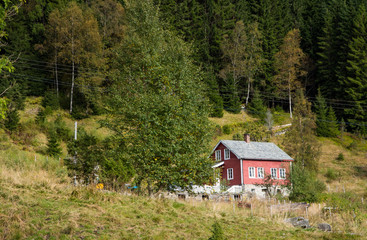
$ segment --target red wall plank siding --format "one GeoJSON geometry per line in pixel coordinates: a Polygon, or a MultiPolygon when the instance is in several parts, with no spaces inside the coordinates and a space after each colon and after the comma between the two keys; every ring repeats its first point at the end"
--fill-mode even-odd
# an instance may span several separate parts
{"type": "MultiPolygon", "coordinates": [[[[264,179],[262,178],[258,178],[257,171],[257,167],[264,167],[264,176],[271,174],[271,168],[277,168],[277,177],[279,178],[279,168],[285,168],[286,174],[286,178],[290,172],[290,165],[291,161],[263,160],[242,160],[243,166],[243,184],[262,184],[264,179]],[[255,167],[255,178],[249,178],[249,167],[255,167]]],[[[230,160],[224,160],[224,149],[227,149],[221,142],[217,147],[213,153],[211,157],[215,162],[215,151],[220,150],[221,152],[221,161],[224,161],[224,163],[221,168],[222,168],[222,179],[227,180],[227,168],[233,168],[233,180],[228,180],[228,185],[232,186],[233,185],[241,185],[241,160],[237,158],[235,154],[230,151],[230,160]]],[[[277,182],[279,184],[287,184],[289,180],[285,179],[278,179],[277,182]]]]}
{"type": "MultiPolygon", "coordinates": [[[[244,183],[245,184],[259,184],[263,183],[263,179],[257,177],[257,167],[263,167],[264,169],[264,177],[271,174],[271,168],[276,168],[277,170],[277,176],[279,179],[279,168],[285,168],[286,173],[286,177],[288,176],[290,167],[290,161],[279,161],[259,160],[243,160],[244,183]],[[249,178],[249,167],[255,167],[255,178],[249,178]]],[[[288,180],[280,179],[276,181],[280,184],[286,184],[288,180]]]]}
{"type": "Polygon", "coordinates": [[[228,185],[239,185],[241,184],[241,180],[240,161],[231,151],[230,154],[230,159],[228,160],[224,160],[224,149],[227,149],[221,142],[218,147],[215,150],[212,156],[215,161],[215,151],[217,150],[221,150],[221,161],[224,161],[224,165],[222,167],[222,179],[227,179],[227,169],[229,168],[233,168],[233,180],[229,180],[228,183],[228,185]]]}

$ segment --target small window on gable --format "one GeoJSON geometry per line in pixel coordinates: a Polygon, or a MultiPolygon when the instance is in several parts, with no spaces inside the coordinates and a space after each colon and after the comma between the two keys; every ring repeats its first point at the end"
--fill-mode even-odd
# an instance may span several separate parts
{"type": "Polygon", "coordinates": [[[229,149],[225,149],[224,152],[224,160],[229,160],[230,158],[230,150],[229,149]]]}
{"type": "Polygon", "coordinates": [[[228,168],[227,171],[227,180],[232,180],[233,178],[233,168],[228,168]]]}
{"type": "Polygon", "coordinates": [[[215,153],[215,157],[216,161],[221,161],[221,150],[216,150],[215,153]]]}
{"type": "Polygon", "coordinates": [[[257,171],[258,176],[256,177],[260,178],[264,178],[264,168],[260,167],[259,168],[258,166],[257,171]]]}
{"type": "Polygon", "coordinates": [[[249,178],[255,178],[255,167],[249,167],[249,178]]]}
{"type": "Polygon", "coordinates": [[[284,168],[280,168],[279,171],[279,178],[281,179],[285,179],[286,177],[286,172],[284,168]]]}
{"type": "Polygon", "coordinates": [[[277,179],[277,169],[275,168],[271,168],[271,178],[273,179],[277,179]]]}

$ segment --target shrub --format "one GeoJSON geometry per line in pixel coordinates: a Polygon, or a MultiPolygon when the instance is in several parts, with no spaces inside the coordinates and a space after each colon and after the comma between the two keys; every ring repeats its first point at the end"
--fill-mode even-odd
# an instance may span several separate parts
{"type": "Polygon", "coordinates": [[[338,175],[335,171],[335,170],[328,168],[326,174],[325,172],[325,177],[329,180],[327,181],[332,181],[337,179],[337,175],[338,175]]]}
{"type": "Polygon", "coordinates": [[[51,133],[48,138],[47,150],[47,154],[50,156],[57,157],[61,155],[62,151],[60,145],[57,140],[56,133],[51,133]]]}
{"type": "Polygon", "coordinates": [[[289,186],[291,191],[289,198],[294,201],[299,201],[316,202],[320,201],[320,198],[323,191],[325,191],[326,187],[324,183],[317,179],[316,180],[315,174],[305,169],[301,166],[297,166],[300,164],[293,164],[292,167],[291,181],[292,185],[289,186]]]}
{"type": "Polygon", "coordinates": [[[228,125],[224,125],[222,128],[223,133],[229,135],[227,134],[231,134],[231,127],[228,125]]]}
{"type": "Polygon", "coordinates": [[[233,135],[232,138],[234,140],[239,140],[237,141],[243,140],[243,138],[241,134],[239,133],[237,133],[233,135]]]}
{"type": "Polygon", "coordinates": [[[343,153],[339,153],[338,157],[335,159],[338,161],[344,161],[345,159],[343,153]]]}
{"type": "Polygon", "coordinates": [[[5,128],[12,132],[13,131],[17,129],[19,125],[19,119],[20,121],[19,115],[17,110],[10,110],[7,112],[7,116],[5,120],[5,128]]]}
{"type": "Polygon", "coordinates": [[[212,236],[208,239],[211,240],[223,240],[225,239],[224,236],[223,230],[218,221],[214,221],[216,222],[212,225],[212,236]]]}
{"type": "Polygon", "coordinates": [[[58,98],[55,92],[50,90],[48,92],[47,90],[42,101],[42,106],[45,108],[50,108],[51,110],[55,110],[59,109],[60,106],[58,98]]]}

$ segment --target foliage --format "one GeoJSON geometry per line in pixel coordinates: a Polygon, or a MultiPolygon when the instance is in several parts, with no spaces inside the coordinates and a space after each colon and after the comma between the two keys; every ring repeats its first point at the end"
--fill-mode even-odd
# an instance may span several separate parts
{"type": "Polygon", "coordinates": [[[67,147],[69,157],[63,160],[69,171],[69,176],[73,177],[75,176],[78,181],[87,185],[92,183],[96,178],[99,171],[99,166],[101,159],[100,157],[101,153],[101,149],[96,138],[94,136],[87,134],[81,127],[78,132],[78,139],[73,141],[68,142],[67,147]]]}
{"type": "Polygon", "coordinates": [[[325,172],[325,177],[327,178],[329,182],[337,179],[338,175],[335,171],[334,169],[328,168],[326,174],[325,172]]]}
{"type": "Polygon", "coordinates": [[[339,153],[336,159],[338,161],[344,161],[345,159],[344,155],[342,154],[344,153],[339,153]]]}
{"type": "Polygon", "coordinates": [[[263,102],[263,101],[261,98],[259,91],[256,89],[254,92],[254,94],[252,99],[250,103],[246,109],[248,113],[252,114],[252,115],[260,118],[260,121],[264,121],[266,114],[267,109],[263,102]]]}
{"type": "Polygon", "coordinates": [[[229,125],[225,125],[223,126],[222,127],[222,131],[223,133],[229,135],[227,134],[231,134],[231,127],[229,125]]]}
{"type": "Polygon", "coordinates": [[[5,128],[9,130],[11,132],[15,131],[18,127],[19,125],[19,121],[20,119],[18,111],[15,109],[8,109],[5,120],[4,124],[5,128]]]}
{"type": "Polygon", "coordinates": [[[118,191],[123,187],[125,183],[130,181],[130,180],[134,174],[134,170],[132,164],[129,160],[129,156],[127,152],[122,151],[126,149],[126,143],[124,142],[115,141],[113,138],[107,138],[102,144],[102,151],[99,156],[100,158],[100,167],[101,169],[99,177],[99,181],[103,182],[106,188],[114,189],[118,191]]]}
{"type": "Polygon", "coordinates": [[[240,141],[243,140],[243,136],[239,133],[237,133],[233,135],[232,138],[234,140],[240,141]]]}
{"type": "Polygon", "coordinates": [[[212,226],[212,236],[208,239],[211,240],[223,240],[227,238],[224,237],[224,233],[222,228],[219,222],[217,221],[216,220],[212,226]]]}
{"type": "Polygon", "coordinates": [[[316,124],[315,123],[315,116],[311,110],[311,104],[304,96],[302,91],[298,91],[298,93],[295,99],[294,117],[292,121],[292,125],[286,133],[284,138],[283,145],[286,151],[290,156],[294,158],[295,162],[306,169],[312,172],[317,172],[318,168],[318,158],[320,154],[320,143],[318,143],[315,133],[316,124]]]}
{"type": "Polygon", "coordinates": [[[317,179],[316,178],[315,174],[310,171],[306,169],[300,163],[292,164],[292,169],[290,177],[292,183],[290,188],[291,192],[289,198],[293,201],[299,201],[316,202],[321,200],[321,194],[326,188],[325,184],[317,179]]]}
{"type": "Polygon", "coordinates": [[[200,184],[208,181],[211,176],[210,166],[212,161],[206,157],[208,153],[206,149],[210,140],[211,126],[208,119],[209,109],[208,103],[201,93],[203,91],[201,73],[189,58],[191,50],[182,40],[166,30],[159,20],[159,15],[152,1],[139,1],[126,4],[126,12],[128,23],[126,38],[118,51],[116,62],[119,71],[114,77],[114,85],[110,95],[111,99],[108,104],[111,115],[104,125],[114,131],[116,140],[130,143],[124,151],[128,153],[135,172],[134,181],[142,190],[147,190],[149,194],[174,186],[189,188],[191,184],[200,184]]]}
{"type": "Polygon", "coordinates": [[[246,133],[250,135],[251,139],[251,141],[263,141],[266,137],[266,128],[261,122],[257,121],[258,122],[246,122],[244,128],[244,133],[246,133]]]}
{"type": "Polygon", "coordinates": [[[293,91],[300,88],[301,84],[299,78],[300,77],[306,74],[304,67],[305,56],[300,46],[300,34],[299,29],[293,29],[286,35],[278,53],[275,56],[275,67],[278,71],[278,73],[275,77],[275,81],[278,87],[279,92],[286,91],[288,95],[289,99],[289,104],[290,116],[292,119],[292,95],[291,95],[293,91]]]}
{"type": "Polygon", "coordinates": [[[66,125],[65,120],[64,122],[61,115],[58,115],[53,123],[54,124],[50,127],[52,128],[51,131],[55,131],[55,132],[59,139],[61,139],[66,142],[67,142],[71,140],[71,131],[66,125]]]}
{"type": "Polygon", "coordinates": [[[0,120],[3,119],[7,118],[6,117],[7,107],[7,100],[3,98],[0,98],[0,120]]]}
{"type": "Polygon", "coordinates": [[[54,157],[58,157],[62,154],[62,150],[58,141],[58,136],[57,138],[56,132],[53,132],[49,134],[48,138],[47,151],[46,151],[48,155],[54,157]]]}
{"type": "Polygon", "coordinates": [[[55,92],[50,90],[47,90],[45,94],[41,104],[45,108],[47,107],[53,110],[57,110],[59,107],[59,101],[57,96],[55,92]]]}
{"type": "Polygon", "coordinates": [[[268,197],[273,198],[277,193],[277,188],[282,187],[287,187],[287,185],[279,185],[279,180],[272,178],[271,174],[265,174],[264,178],[262,183],[256,184],[256,185],[261,187],[262,189],[264,188],[268,197]]]}

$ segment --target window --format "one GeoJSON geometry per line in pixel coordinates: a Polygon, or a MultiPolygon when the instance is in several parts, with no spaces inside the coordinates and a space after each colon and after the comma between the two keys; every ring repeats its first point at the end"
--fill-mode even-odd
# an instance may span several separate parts
{"type": "Polygon", "coordinates": [[[257,177],[260,178],[264,178],[264,168],[260,167],[258,167],[257,170],[257,175],[258,173],[257,177]]]}
{"type": "Polygon", "coordinates": [[[253,167],[249,167],[249,178],[255,178],[255,168],[253,167]]]}
{"type": "Polygon", "coordinates": [[[275,168],[271,168],[271,177],[272,179],[276,179],[277,177],[277,169],[275,168]]]}
{"type": "Polygon", "coordinates": [[[279,178],[281,179],[285,179],[286,177],[286,172],[284,168],[280,168],[279,171],[279,178]]]}
{"type": "Polygon", "coordinates": [[[228,168],[227,171],[227,180],[232,180],[233,178],[233,168],[228,168]]]}
{"type": "Polygon", "coordinates": [[[221,161],[221,150],[217,150],[216,152],[215,150],[215,158],[217,161],[221,161]]]}
{"type": "Polygon", "coordinates": [[[230,158],[230,150],[229,149],[225,149],[224,152],[224,160],[229,160],[230,158]]]}

